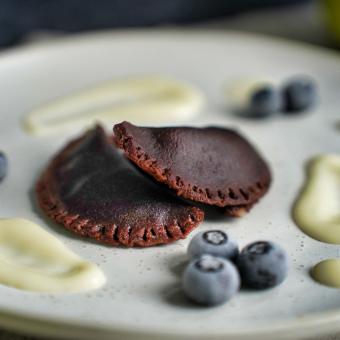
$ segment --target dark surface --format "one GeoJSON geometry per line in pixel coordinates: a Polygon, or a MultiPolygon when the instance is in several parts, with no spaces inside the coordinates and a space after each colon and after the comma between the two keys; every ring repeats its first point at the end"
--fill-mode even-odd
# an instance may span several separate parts
{"type": "Polygon", "coordinates": [[[257,152],[244,138],[234,131],[217,127],[199,128],[180,127],[170,128],[148,128],[135,126],[126,122],[114,126],[115,140],[116,144],[125,151],[126,156],[147,173],[176,191],[177,195],[193,200],[221,207],[231,206],[250,205],[258,200],[268,189],[271,178],[269,169],[265,162],[257,152]]]}
{"type": "Polygon", "coordinates": [[[131,163],[120,154],[109,140],[102,129],[98,127],[85,135],[80,139],[68,145],[57,157],[43,176],[38,185],[38,193],[40,204],[45,211],[55,220],[62,223],[68,228],[81,235],[93,237],[100,241],[112,244],[122,244],[126,246],[147,246],[163,243],[167,243],[185,237],[203,218],[202,211],[172,196],[152,181],[137,171],[131,163]]]}
{"type": "Polygon", "coordinates": [[[208,1],[204,0],[102,0],[98,1],[90,0],[0,0],[0,46],[10,45],[19,42],[27,33],[38,30],[53,30],[71,32],[122,27],[131,27],[163,25],[174,23],[187,23],[194,22],[227,16],[247,10],[269,6],[276,6],[301,2],[307,0],[244,0],[240,1],[212,0],[208,1]]]}

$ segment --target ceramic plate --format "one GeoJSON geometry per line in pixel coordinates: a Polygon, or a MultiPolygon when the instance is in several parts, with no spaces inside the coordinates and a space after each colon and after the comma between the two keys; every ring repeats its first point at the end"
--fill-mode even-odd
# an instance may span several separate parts
{"type": "MultiPolygon", "coordinates": [[[[325,258],[339,256],[339,246],[321,243],[306,236],[295,226],[291,218],[292,204],[303,183],[305,162],[316,154],[338,152],[340,145],[340,133],[338,129],[340,98],[340,58],[331,52],[291,43],[237,33],[176,31],[160,32],[147,31],[112,33],[77,37],[35,48],[25,48],[1,54],[0,61],[0,147],[9,156],[10,166],[9,176],[0,186],[0,217],[19,216],[37,222],[81,256],[98,264],[107,276],[108,282],[102,289],[84,294],[55,295],[31,293],[0,286],[0,326],[36,334],[87,338],[136,339],[267,339],[323,334],[340,330],[340,295],[338,290],[319,285],[310,278],[308,272],[312,265],[325,258]],[[189,238],[171,245],[144,249],[120,249],[107,247],[78,238],[44,218],[35,207],[33,187],[37,177],[52,155],[72,136],[79,134],[80,128],[42,137],[31,136],[22,131],[21,122],[24,115],[32,109],[53,99],[113,78],[157,73],[169,75],[196,85],[204,91],[208,100],[207,108],[194,120],[186,124],[203,126],[211,124],[238,128],[263,152],[273,170],[274,182],[269,192],[249,214],[241,219],[229,220],[220,216],[209,216],[199,229],[221,228],[233,235],[242,246],[254,240],[265,239],[276,241],[286,248],[290,258],[290,271],[287,280],[278,288],[261,292],[243,291],[229,303],[215,308],[198,308],[187,303],[180,291],[180,273],[185,262],[185,253],[189,238]],[[238,118],[230,114],[225,106],[223,87],[235,77],[248,76],[271,76],[280,81],[297,73],[307,73],[316,79],[320,89],[320,102],[314,111],[295,117],[280,116],[264,121],[251,121],[238,118]]],[[[169,116],[169,123],[176,124],[169,116]]]]}

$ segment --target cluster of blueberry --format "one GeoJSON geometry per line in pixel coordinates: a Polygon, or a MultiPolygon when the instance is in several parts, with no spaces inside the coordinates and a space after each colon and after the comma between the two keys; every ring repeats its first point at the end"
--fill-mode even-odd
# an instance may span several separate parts
{"type": "Polygon", "coordinates": [[[0,182],[4,179],[7,173],[7,169],[8,167],[6,155],[2,152],[0,150],[0,182]]]}
{"type": "Polygon", "coordinates": [[[314,81],[310,77],[304,76],[290,78],[282,87],[278,89],[273,85],[265,82],[263,85],[255,87],[253,91],[249,95],[247,107],[241,112],[245,116],[257,118],[265,118],[271,116],[277,112],[281,112],[285,114],[294,114],[302,112],[310,108],[315,104],[317,96],[317,87],[314,81]]]}
{"type": "Polygon", "coordinates": [[[286,253],[280,246],[272,242],[260,241],[252,243],[247,246],[240,252],[237,244],[234,240],[230,239],[226,233],[220,230],[214,230],[199,233],[195,236],[190,243],[188,249],[188,253],[190,261],[184,272],[182,279],[182,284],[185,294],[193,301],[199,304],[206,305],[216,305],[227,301],[239,291],[241,285],[247,288],[254,289],[264,289],[276,286],[283,282],[288,272],[288,261],[286,253]]]}

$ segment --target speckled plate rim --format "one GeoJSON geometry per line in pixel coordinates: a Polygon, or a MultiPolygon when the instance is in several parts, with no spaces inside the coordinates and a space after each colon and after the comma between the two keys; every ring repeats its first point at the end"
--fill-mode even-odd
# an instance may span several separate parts
{"type": "Polygon", "coordinates": [[[201,340],[223,340],[230,339],[234,340],[251,339],[255,339],[272,340],[274,335],[276,339],[294,339],[329,335],[339,332],[340,312],[339,310],[329,312],[317,313],[312,316],[301,316],[296,318],[296,320],[282,323],[275,323],[268,327],[249,330],[240,330],[236,332],[224,333],[210,333],[201,332],[200,335],[181,332],[177,333],[175,328],[172,332],[165,332],[153,328],[149,330],[139,328],[129,329],[117,326],[110,328],[104,325],[87,323],[87,324],[78,323],[67,320],[53,320],[47,317],[34,315],[30,316],[7,310],[0,310],[0,326],[1,328],[20,333],[53,338],[82,339],[103,339],[120,340],[124,338],[126,340],[132,340],[136,339],[143,340],[173,340],[177,339],[190,340],[194,339],[201,340]]]}
{"type": "MultiPolygon", "coordinates": [[[[184,332],[178,333],[175,328],[169,333],[155,328],[148,330],[135,327],[133,329],[112,323],[112,328],[95,322],[79,323],[65,319],[52,319],[45,315],[21,314],[15,311],[0,309],[0,327],[15,332],[55,338],[110,339],[120,339],[131,340],[135,339],[144,340],[160,339],[164,340],[183,339],[213,340],[232,339],[236,340],[253,338],[270,339],[292,339],[336,333],[340,331],[340,309],[309,315],[298,315],[293,321],[289,321],[273,323],[269,326],[250,330],[240,330],[228,333],[207,333],[201,332],[200,336],[184,332]]],[[[0,62],[7,63],[16,63],[25,58],[50,51],[61,47],[89,45],[96,41],[103,41],[116,38],[152,36],[172,37],[178,34],[195,37],[219,34],[225,38],[239,39],[244,41],[248,40],[261,42],[306,52],[311,52],[319,57],[327,58],[329,62],[340,64],[340,54],[335,51],[321,47],[317,47],[304,43],[296,42],[280,38],[276,38],[254,34],[212,29],[166,29],[158,30],[147,29],[139,30],[108,31],[99,33],[80,34],[57,39],[40,45],[16,47],[0,53],[0,62]]]]}

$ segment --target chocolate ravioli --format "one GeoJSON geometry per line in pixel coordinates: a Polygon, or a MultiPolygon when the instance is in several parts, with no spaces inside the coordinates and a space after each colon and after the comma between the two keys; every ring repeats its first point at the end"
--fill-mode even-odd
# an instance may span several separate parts
{"type": "Polygon", "coordinates": [[[147,173],[151,175],[157,180],[168,185],[171,189],[175,190],[178,195],[188,199],[224,208],[227,215],[234,216],[241,216],[251,208],[268,190],[271,180],[270,171],[266,163],[250,143],[235,131],[216,127],[199,128],[187,127],[153,128],[135,126],[127,122],[123,122],[114,126],[115,141],[118,146],[123,149],[127,157],[147,173]]]}
{"type": "Polygon", "coordinates": [[[101,127],[97,127],[70,143],[54,158],[39,180],[36,188],[40,205],[47,215],[57,222],[79,235],[90,237],[102,242],[114,245],[122,245],[130,247],[137,246],[143,247],[172,242],[186,237],[190,231],[202,221],[204,216],[202,210],[172,196],[168,192],[141,173],[116,148],[111,138],[107,136],[101,127]]]}

